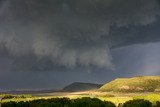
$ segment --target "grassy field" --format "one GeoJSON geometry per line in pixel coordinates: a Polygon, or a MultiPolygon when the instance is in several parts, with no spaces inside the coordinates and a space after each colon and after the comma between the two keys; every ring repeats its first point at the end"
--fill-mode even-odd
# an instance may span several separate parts
{"type": "Polygon", "coordinates": [[[17,101],[15,102],[23,101],[27,101],[39,99],[46,99],[55,98],[59,97],[57,98],[67,97],[71,99],[81,98],[84,97],[99,98],[101,100],[106,101],[110,101],[116,104],[117,106],[119,103],[123,103],[130,100],[137,99],[145,99],[150,101],[154,103],[157,101],[160,101],[160,94],[158,93],[122,93],[106,92],[91,91],[88,91],[84,92],[80,92],[66,93],[62,92],[56,93],[37,94],[31,96],[33,97],[20,98],[20,97],[8,99],[5,99],[1,102],[4,103],[2,102],[17,101]]]}
{"type": "Polygon", "coordinates": [[[118,78],[108,83],[107,83],[100,88],[99,90],[102,91],[107,91],[122,92],[160,92],[160,76],[138,76],[140,77],[126,78],[118,78]]]}

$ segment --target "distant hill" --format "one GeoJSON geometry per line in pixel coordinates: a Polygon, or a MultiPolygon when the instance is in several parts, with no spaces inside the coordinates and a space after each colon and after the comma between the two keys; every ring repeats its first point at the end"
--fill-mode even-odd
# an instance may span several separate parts
{"type": "Polygon", "coordinates": [[[83,91],[91,90],[95,89],[99,89],[102,85],[103,84],[99,84],[87,83],[75,82],[63,88],[62,91],[70,92],[83,91]]]}
{"type": "Polygon", "coordinates": [[[102,91],[106,91],[121,92],[160,92],[160,76],[138,76],[140,77],[126,78],[119,78],[112,81],[103,85],[99,90],[102,91]]]}

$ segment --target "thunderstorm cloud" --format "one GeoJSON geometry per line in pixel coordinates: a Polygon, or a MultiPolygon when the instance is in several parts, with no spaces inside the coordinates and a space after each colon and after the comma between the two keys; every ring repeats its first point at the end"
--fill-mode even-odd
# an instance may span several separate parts
{"type": "Polygon", "coordinates": [[[156,42],[160,40],[158,27],[160,29],[160,4],[159,0],[0,0],[0,55],[12,59],[10,66],[11,70],[30,71],[43,71],[59,69],[70,69],[78,67],[86,68],[90,67],[94,67],[110,69],[114,69],[114,63],[112,63],[112,56],[110,50],[115,48],[134,44],[138,44],[152,42],[156,42]]]}

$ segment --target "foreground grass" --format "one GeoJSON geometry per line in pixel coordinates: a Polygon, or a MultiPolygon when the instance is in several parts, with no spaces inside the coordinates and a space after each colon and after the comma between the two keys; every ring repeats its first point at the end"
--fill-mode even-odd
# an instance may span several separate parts
{"type": "Polygon", "coordinates": [[[62,98],[58,98],[46,99],[48,100],[44,99],[36,100],[24,102],[25,101],[19,102],[7,102],[2,104],[2,107],[116,107],[114,103],[106,101],[101,101],[101,100],[97,98],[96,98],[85,97],[76,99],[62,98]]]}
{"type": "Polygon", "coordinates": [[[7,102],[2,104],[2,107],[160,107],[160,102],[157,102],[154,106],[150,101],[141,99],[133,100],[128,101],[122,104],[122,103],[118,105],[116,105],[112,102],[108,101],[101,101],[101,100],[97,98],[84,97],[82,98],[73,99],[65,98],[54,98],[45,100],[45,99],[36,100],[24,102],[25,101],[17,102],[7,102]]]}
{"type": "Polygon", "coordinates": [[[130,100],[139,99],[141,99],[148,100],[154,104],[158,101],[160,101],[160,94],[156,93],[157,94],[153,93],[127,93],[128,94],[122,93],[109,93],[111,94],[107,93],[108,94],[104,93],[89,93],[91,94],[85,93],[86,94],[78,93],[74,93],[70,94],[63,94],[63,96],[59,95],[55,96],[50,95],[50,96],[35,96],[23,98],[16,97],[18,98],[4,99],[2,102],[2,103],[7,102],[13,101],[18,102],[22,101],[26,102],[24,101],[29,101],[41,99],[46,99],[57,98],[61,98],[66,97],[72,99],[82,98],[84,97],[97,98],[103,101],[108,101],[112,102],[116,105],[118,105],[120,103],[124,103],[130,100]]]}
{"type": "Polygon", "coordinates": [[[25,101],[23,102],[37,100],[42,99],[46,99],[57,98],[61,98],[66,97],[72,99],[83,98],[84,97],[97,98],[103,101],[108,101],[112,102],[116,105],[118,105],[120,103],[126,103],[124,102],[134,99],[131,97],[120,97],[108,96],[104,96],[90,95],[68,95],[64,96],[46,96],[40,97],[34,96],[31,98],[19,98],[5,99],[1,102],[3,103],[12,101],[16,102],[25,101]]]}

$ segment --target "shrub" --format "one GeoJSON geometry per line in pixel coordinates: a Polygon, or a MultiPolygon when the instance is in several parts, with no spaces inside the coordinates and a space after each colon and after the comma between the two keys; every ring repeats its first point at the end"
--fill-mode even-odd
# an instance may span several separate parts
{"type": "Polygon", "coordinates": [[[104,102],[96,98],[90,99],[92,98],[86,97],[83,98],[74,100],[70,107],[116,107],[113,103],[109,102],[104,102]]]}
{"type": "Polygon", "coordinates": [[[158,101],[157,101],[155,106],[153,107],[160,107],[160,102],[158,101]]]}
{"type": "Polygon", "coordinates": [[[16,104],[17,103],[12,101],[10,102],[3,103],[2,102],[1,107],[17,107],[16,104]]]}
{"type": "Polygon", "coordinates": [[[10,99],[14,98],[14,96],[9,94],[5,94],[4,96],[3,94],[3,99],[10,99]]]}
{"type": "Polygon", "coordinates": [[[152,103],[151,102],[147,100],[140,99],[138,100],[132,100],[128,101],[125,103],[124,103],[122,107],[152,107],[152,103]]]}
{"type": "Polygon", "coordinates": [[[17,102],[12,102],[4,103],[3,102],[2,107],[116,107],[113,103],[99,100],[100,99],[94,98],[85,97],[85,98],[71,100],[67,98],[60,98],[46,99],[48,100],[43,99],[30,101],[24,102],[23,101],[19,102],[15,103],[17,102]]]}

